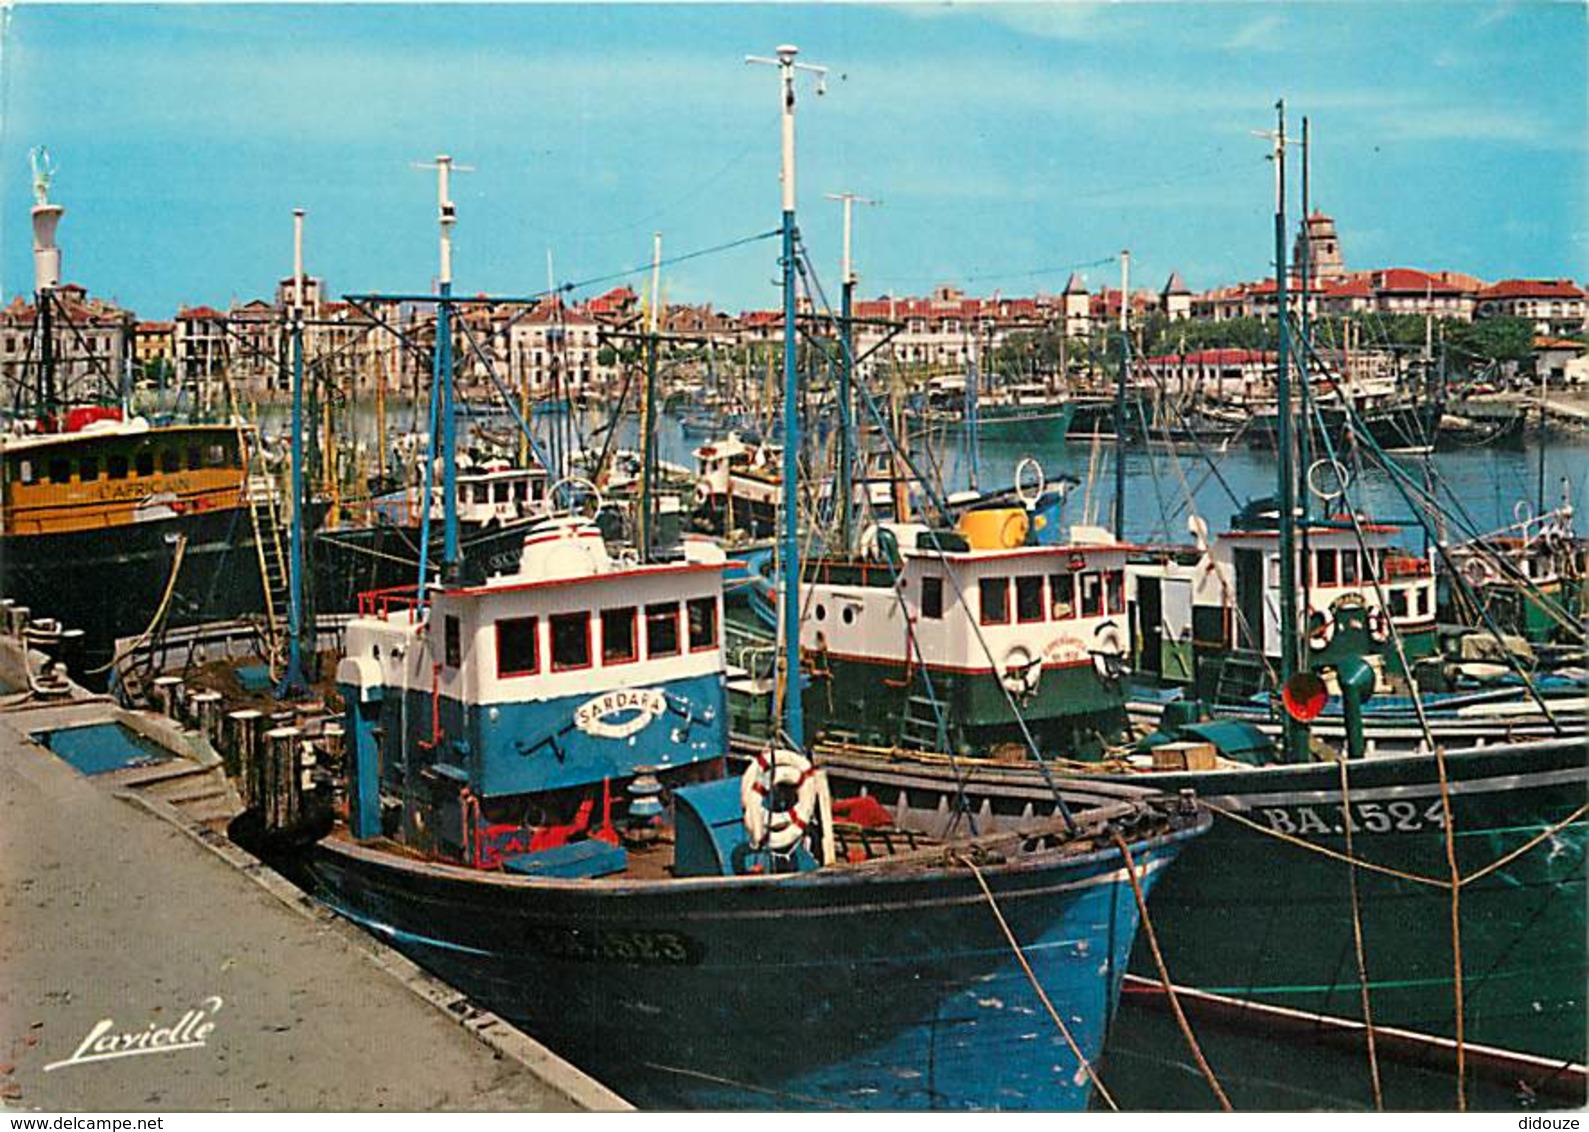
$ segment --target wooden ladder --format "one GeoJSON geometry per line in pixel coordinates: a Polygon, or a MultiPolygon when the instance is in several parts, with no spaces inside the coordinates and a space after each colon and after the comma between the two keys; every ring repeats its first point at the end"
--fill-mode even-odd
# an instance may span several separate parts
{"type": "Polygon", "coordinates": [[[260,568],[265,606],[265,616],[262,637],[264,657],[273,679],[279,677],[286,650],[290,600],[288,567],[282,543],[274,484],[261,468],[258,472],[251,469],[245,488],[260,568]]]}

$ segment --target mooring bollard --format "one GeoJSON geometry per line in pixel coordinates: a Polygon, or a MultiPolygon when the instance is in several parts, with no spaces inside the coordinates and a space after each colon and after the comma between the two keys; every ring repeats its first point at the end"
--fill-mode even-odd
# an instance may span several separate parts
{"type": "Polygon", "coordinates": [[[8,633],[20,639],[24,634],[30,620],[30,607],[14,604],[9,608],[6,626],[8,633]]]}
{"type": "Polygon", "coordinates": [[[181,723],[180,712],[182,700],[182,680],[178,677],[168,675],[156,677],[153,683],[155,704],[160,713],[175,722],[181,723]]]}
{"type": "Polygon", "coordinates": [[[276,727],[265,735],[267,754],[265,759],[266,769],[264,820],[267,831],[278,831],[288,828],[295,822],[299,811],[298,800],[301,789],[298,771],[298,748],[301,731],[295,727],[276,727]]]}
{"type": "Polygon", "coordinates": [[[252,807],[258,804],[257,769],[260,761],[259,752],[263,713],[254,709],[238,709],[227,714],[228,736],[222,751],[227,774],[239,783],[245,806],[252,807]]]}
{"type": "Polygon", "coordinates": [[[218,749],[221,745],[222,697],[220,693],[210,690],[201,690],[193,694],[189,699],[189,706],[192,722],[199,732],[211,746],[218,749]]]}

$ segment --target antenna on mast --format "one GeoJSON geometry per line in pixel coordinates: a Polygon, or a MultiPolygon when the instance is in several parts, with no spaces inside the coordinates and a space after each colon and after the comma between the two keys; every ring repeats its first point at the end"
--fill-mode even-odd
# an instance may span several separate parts
{"type": "Polygon", "coordinates": [[[457,221],[455,205],[450,196],[450,172],[475,172],[474,167],[455,164],[451,155],[438,154],[432,162],[412,162],[412,168],[435,169],[438,175],[438,218],[440,229],[440,274],[437,282],[450,287],[452,280],[451,245],[451,232],[457,221]]]}

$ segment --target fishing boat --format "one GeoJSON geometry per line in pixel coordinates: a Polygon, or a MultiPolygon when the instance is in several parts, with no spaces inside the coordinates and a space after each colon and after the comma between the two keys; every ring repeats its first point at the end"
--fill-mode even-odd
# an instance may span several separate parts
{"type": "Polygon", "coordinates": [[[693,520],[698,529],[721,535],[740,530],[753,539],[770,537],[776,528],[778,501],[780,493],[779,450],[759,440],[733,431],[717,440],[700,446],[693,453],[696,471],[693,520]]]}
{"type": "Polygon", "coordinates": [[[36,151],[34,220],[35,290],[32,331],[37,345],[29,386],[11,400],[19,406],[0,433],[0,592],[36,617],[50,617],[83,632],[85,675],[96,683],[119,638],[146,636],[163,628],[259,612],[265,607],[265,549],[275,528],[275,497],[267,480],[250,478],[248,468],[252,431],[235,422],[158,423],[133,415],[110,388],[92,398],[68,397],[56,382],[63,332],[58,325],[61,252],[54,238],[64,207],[49,201],[49,159],[36,151]]]}
{"type": "Polygon", "coordinates": [[[980,886],[985,882],[1088,1064],[1097,1057],[1138,917],[1113,829],[1126,833],[1144,885],[1149,887],[1201,822],[1179,804],[1105,791],[1065,791],[1076,830],[1057,818],[985,822],[977,836],[942,829],[944,805],[861,829],[824,801],[825,777],[794,752],[761,754],[744,775],[726,773],[727,721],[719,634],[723,556],[697,540],[685,560],[643,564],[610,555],[594,523],[568,516],[542,522],[527,540],[520,571],[479,584],[372,595],[345,631],[346,653],[338,671],[351,753],[349,825],[315,846],[307,864],[330,906],[382,935],[439,975],[649,1105],[743,1106],[811,1094],[862,1107],[1084,1107],[1089,1085],[1079,1059],[1022,1004],[1037,1002],[980,886]],[[873,998],[886,985],[886,1000],[854,1012],[834,1007],[873,998]]]}
{"type": "Polygon", "coordinates": [[[978,440],[1015,446],[1026,452],[1042,455],[1063,444],[1075,410],[1074,404],[1041,383],[1007,383],[991,378],[986,388],[979,388],[975,374],[936,378],[927,391],[922,421],[928,431],[972,432],[978,440]]]}

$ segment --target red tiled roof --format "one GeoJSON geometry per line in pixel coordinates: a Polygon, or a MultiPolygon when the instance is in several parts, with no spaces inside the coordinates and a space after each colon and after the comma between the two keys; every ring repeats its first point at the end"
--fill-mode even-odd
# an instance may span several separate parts
{"type": "Polygon", "coordinates": [[[1479,299],[1532,298],[1585,299],[1585,292],[1569,280],[1546,280],[1506,279],[1482,289],[1478,294],[1479,299]]]}
{"type": "Polygon", "coordinates": [[[1439,276],[1416,269],[1392,268],[1373,272],[1373,283],[1379,292],[1395,292],[1452,295],[1462,294],[1462,288],[1446,281],[1439,276]]]}
{"type": "Polygon", "coordinates": [[[1253,364],[1264,364],[1274,361],[1276,356],[1272,351],[1237,348],[1212,348],[1180,355],[1172,354],[1147,359],[1148,365],[1163,366],[1231,366],[1253,364]]]}
{"type": "Polygon", "coordinates": [[[224,320],[227,316],[221,312],[204,305],[188,308],[180,308],[178,315],[178,320],[224,320]]]}

